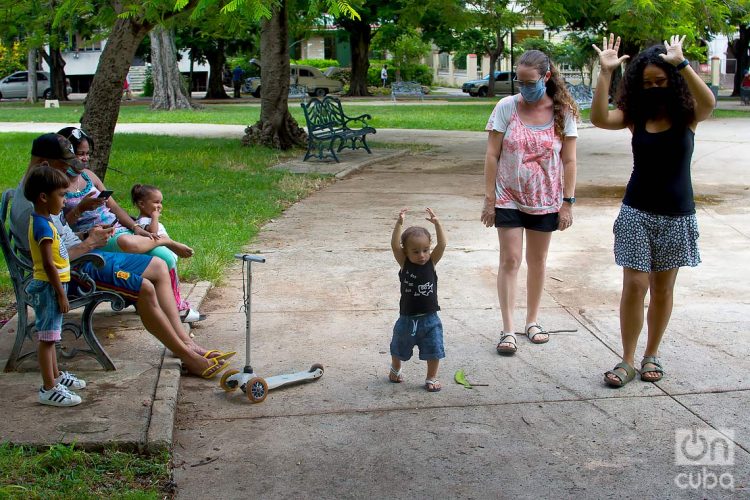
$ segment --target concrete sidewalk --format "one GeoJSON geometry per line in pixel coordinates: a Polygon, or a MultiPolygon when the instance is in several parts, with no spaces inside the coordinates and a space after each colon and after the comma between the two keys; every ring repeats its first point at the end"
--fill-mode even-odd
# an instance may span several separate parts
{"type": "MultiPolygon", "coordinates": [[[[427,153],[396,158],[372,165],[295,205],[268,226],[246,250],[264,254],[268,263],[254,265],[252,365],[262,377],[306,369],[315,362],[326,366],[325,376],[315,383],[271,391],[264,403],[253,405],[239,392],[230,394],[194,379],[182,380],[175,435],[175,479],[181,499],[201,498],[210,483],[214,495],[231,498],[604,498],[747,498],[750,469],[750,425],[745,417],[750,404],[750,321],[748,253],[750,185],[743,160],[749,153],[750,119],[706,122],[698,130],[694,170],[703,260],[701,267],[680,271],[675,310],[661,350],[668,375],[658,385],[635,381],[619,391],[604,386],[601,375],[619,360],[618,306],[622,272],[613,264],[611,228],[631,165],[628,133],[583,129],[579,141],[579,196],[573,229],[553,236],[541,321],[549,328],[577,331],[553,335],[551,342],[538,347],[519,337],[519,353],[509,359],[495,354],[500,322],[495,286],[498,253],[496,233],[479,225],[485,134],[400,133],[404,143],[426,141],[438,145],[427,153]],[[401,206],[412,207],[406,224],[423,224],[421,207],[434,207],[447,230],[448,250],[438,267],[447,356],[439,369],[444,391],[431,395],[422,390],[426,365],[414,358],[405,365],[405,384],[387,382],[390,334],[398,303],[397,269],[388,244],[396,213],[401,206]],[[715,466],[681,465],[680,429],[719,444],[728,436],[734,459],[715,466]],[[489,385],[468,390],[451,382],[457,369],[463,369],[471,381],[489,385]]],[[[227,272],[227,285],[213,294],[205,304],[216,339],[241,351],[245,344],[241,270],[235,265],[227,272]]],[[[525,295],[522,272],[519,304],[525,295]]],[[[522,322],[524,310],[519,308],[515,321],[522,322]]]]}
{"type": "MultiPolygon", "coordinates": [[[[265,402],[253,406],[241,392],[226,394],[216,383],[177,376],[173,359],[161,366],[161,351],[148,334],[136,328],[134,313],[103,314],[101,330],[120,370],[114,373],[83,367],[91,386],[86,402],[49,430],[28,426],[41,411],[31,400],[39,373],[2,374],[0,389],[22,405],[6,406],[0,437],[18,442],[71,441],[101,445],[110,441],[150,448],[169,445],[168,437],[150,441],[154,418],[166,426],[152,432],[167,435],[174,417],[174,478],[181,498],[204,498],[209,484],[213,496],[229,498],[475,498],[548,497],[747,498],[749,489],[750,327],[750,251],[750,181],[745,166],[750,155],[750,119],[708,121],[699,126],[693,167],[703,262],[698,268],[681,270],[677,283],[675,312],[661,349],[667,375],[658,385],[635,381],[619,391],[604,387],[601,374],[616,364],[620,350],[617,307],[622,277],[613,262],[611,228],[632,163],[628,133],[583,128],[578,142],[578,197],[573,228],[552,237],[541,322],[550,329],[578,330],[554,335],[549,343],[538,347],[519,337],[519,352],[512,358],[499,357],[495,352],[500,320],[495,284],[498,253],[496,233],[479,225],[486,133],[378,130],[377,140],[395,144],[428,143],[435,147],[423,154],[399,154],[366,166],[367,153],[348,156],[337,169],[349,176],[297,204],[266,226],[245,251],[264,254],[268,263],[254,265],[252,365],[262,377],[306,369],[315,362],[325,365],[325,375],[318,382],[271,391],[265,402]],[[449,248],[438,267],[447,356],[439,369],[444,391],[430,395],[422,389],[426,364],[414,359],[405,364],[405,384],[388,384],[388,345],[398,303],[397,269],[388,244],[398,208],[411,207],[407,223],[428,225],[420,212],[426,205],[434,208],[446,227],[449,248]],[[726,437],[733,453],[731,465],[682,465],[676,430],[691,429],[716,444],[726,437]],[[489,384],[469,391],[451,381],[457,369],[463,369],[471,382],[489,384]],[[733,490],[711,485],[711,477],[732,481],[733,490]],[[724,428],[724,436],[707,434],[724,428]]],[[[211,291],[200,308],[210,316],[193,331],[204,344],[245,351],[241,268],[236,264],[227,270],[226,286],[211,291]]],[[[240,353],[232,365],[240,369],[245,357],[240,353]]],[[[520,274],[519,305],[526,294],[520,274]]],[[[516,322],[522,322],[524,309],[518,308],[516,322]]]]}

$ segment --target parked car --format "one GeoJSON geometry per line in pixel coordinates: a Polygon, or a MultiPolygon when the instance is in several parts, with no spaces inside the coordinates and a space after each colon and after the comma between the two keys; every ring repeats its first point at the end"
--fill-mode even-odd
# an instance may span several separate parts
{"type": "MultiPolygon", "coordinates": [[[[28,71],[18,71],[0,80],[0,98],[26,98],[28,86],[28,71]]],[[[37,96],[48,100],[52,95],[50,76],[48,72],[37,71],[37,96]]],[[[67,92],[72,94],[72,88],[66,79],[67,88],[67,92]]]]}
{"type": "MultiPolygon", "coordinates": [[[[291,64],[290,69],[290,84],[304,85],[307,88],[309,95],[314,96],[322,97],[330,93],[340,92],[343,88],[343,84],[338,80],[326,76],[319,69],[312,66],[300,65],[291,64]]],[[[251,77],[246,79],[245,83],[243,87],[243,91],[250,93],[255,97],[260,97],[261,93],[261,79],[258,77],[251,77]]]]}
{"type": "MultiPolygon", "coordinates": [[[[484,97],[488,95],[489,83],[489,75],[487,75],[482,79],[465,82],[462,87],[462,91],[473,97],[484,97]]],[[[507,71],[495,71],[495,94],[511,94],[511,81],[515,76],[515,74],[507,71]]],[[[517,84],[513,90],[518,93],[517,84]]]]}

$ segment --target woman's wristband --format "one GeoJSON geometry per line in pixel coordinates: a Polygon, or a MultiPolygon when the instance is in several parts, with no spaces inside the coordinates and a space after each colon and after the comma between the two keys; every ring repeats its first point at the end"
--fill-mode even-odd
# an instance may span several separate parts
{"type": "Polygon", "coordinates": [[[675,66],[678,72],[685,68],[689,65],[689,61],[688,59],[684,59],[682,62],[675,66]]]}

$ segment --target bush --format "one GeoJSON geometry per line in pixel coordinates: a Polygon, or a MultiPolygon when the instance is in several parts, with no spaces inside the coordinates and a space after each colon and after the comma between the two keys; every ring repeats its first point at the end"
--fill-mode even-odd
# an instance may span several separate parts
{"type": "Polygon", "coordinates": [[[340,63],[336,60],[322,59],[303,59],[299,60],[292,60],[291,63],[294,64],[312,66],[322,70],[324,70],[330,67],[339,67],[340,63]]]}
{"type": "Polygon", "coordinates": [[[16,71],[21,71],[25,69],[26,54],[22,50],[20,43],[16,41],[12,45],[11,47],[7,47],[0,41],[0,78],[4,77],[13,73],[16,71]]]}
{"type": "Polygon", "coordinates": [[[351,79],[351,68],[342,68],[338,67],[330,76],[330,78],[340,81],[344,86],[349,86],[351,79]]]}
{"type": "Polygon", "coordinates": [[[230,57],[226,59],[226,64],[230,72],[234,70],[238,65],[244,72],[244,78],[253,77],[260,77],[260,69],[257,65],[249,63],[249,58],[245,56],[239,56],[235,57],[230,57]]]}
{"type": "Polygon", "coordinates": [[[405,64],[400,69],[400,76],[402,81],[414,81],[427,86],[432,85],[433,75],[432,69],[428,66],[424,64],[405,64]]]}
{"type": "Polygon", "coordinates": [[[153,80],[152,67],[148,65],[145,72],[145,78],[143,84],[143,88],[141,96],[146,97],[153,97],[154,91],[154,84],[153,80]]]}
{"type": "Polygon", "coordinates": [[[380,72],[384,64],[388,64],[387,70],[389,83],[397,80],[396,75],[398,70],[401,81],[414,81],[427,86],[432,84],[433,75],[430,67],[423,64],[405,64],[399,68],[392,66],[390,61],[379,61],[371,60],[367,78],[367,82],[369,86],[381,86],[380,72]]]}

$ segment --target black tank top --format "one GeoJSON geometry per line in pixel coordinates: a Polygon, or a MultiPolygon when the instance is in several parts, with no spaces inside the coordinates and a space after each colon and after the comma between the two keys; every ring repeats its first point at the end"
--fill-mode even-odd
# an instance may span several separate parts
{"type": "Polygon", "coordinates": [[[434,266],[431,260],[423,265],[414,264],[406,258],[404,266],[399,272],[399,277],[401,285],[400,314],[405,315],[425,314],[435,312],[441,309],[438,304],[437,291],[437,277],[434,266]]]}
{"type": "Polygon", "coordinates": [[[694,132],[687,126],[683,127],[675,125],[663,132],[651,133],[646,131],[644,124],[634,126],[632,141],[634,167],[624,195],[623,203],[633,208],[656,214],[674,216],[690,215],[695,213],[690,167],[694,145],[694,132]]]}

